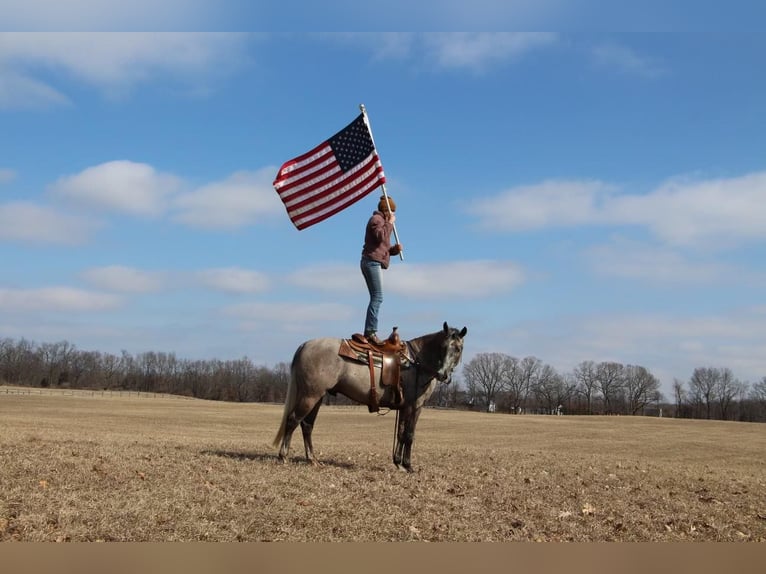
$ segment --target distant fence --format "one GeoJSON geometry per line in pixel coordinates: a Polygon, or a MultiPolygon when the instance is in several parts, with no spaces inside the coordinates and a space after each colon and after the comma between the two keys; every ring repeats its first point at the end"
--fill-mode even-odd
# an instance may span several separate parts
{"type": "Polygon", "coordinates": [[[118,390],[74,389],[60,389],[25,387],[20,387],[0,386],[0,395],[50,395],[63,396],[96,397],[100,396],[109,397],[130,397],[143,398],[166,399],[194,400],[194,397],[161,393],[118,390]]]}

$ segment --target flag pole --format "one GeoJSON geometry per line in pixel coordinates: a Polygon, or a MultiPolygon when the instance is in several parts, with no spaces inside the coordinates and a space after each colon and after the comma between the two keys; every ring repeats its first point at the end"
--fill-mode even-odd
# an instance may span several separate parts
{"type": "MultiPolygon", "coordinates": [[[[364,104],[360,104],[359,107],[362,113],[364,121],[368,129],[374,147],[377,152],[371,128],[366,111],[364,104]]],[[[389,212],[391,212],[389,199],[387,194],[385,182],[381,184],[384,197],[389,208],[389,212]]],[[[395,223],[392,223],[393,231],[396,243],[400,245],[400,243],[395,223]]],[[[399,254],[400,260],[404,259],[402,252],[400,250],[399,254]]]]}

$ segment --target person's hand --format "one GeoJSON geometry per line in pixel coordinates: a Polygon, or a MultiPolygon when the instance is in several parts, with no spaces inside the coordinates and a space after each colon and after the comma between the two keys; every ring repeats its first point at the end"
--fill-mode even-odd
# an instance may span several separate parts
{"type": "Polygon", "coordinates": [[[403,247],[401,244],[397,243],[392,247],[390,251],[391,255],[398,255],[403,251],[403,247]]]}

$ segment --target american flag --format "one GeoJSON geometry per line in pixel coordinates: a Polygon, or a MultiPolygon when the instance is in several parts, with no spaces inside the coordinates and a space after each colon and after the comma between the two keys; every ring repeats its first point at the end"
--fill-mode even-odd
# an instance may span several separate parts
{"type": "Polygon", "coordinates": [[[284,163],[278,172],[273,184],[282,201],[293,224],[300,230],[320,222],[348,207],[368,194],[380,185],[385,184],[385,175],[364,116],[360,114],[353,122],[324,142],[306,153],[284,163]]]}

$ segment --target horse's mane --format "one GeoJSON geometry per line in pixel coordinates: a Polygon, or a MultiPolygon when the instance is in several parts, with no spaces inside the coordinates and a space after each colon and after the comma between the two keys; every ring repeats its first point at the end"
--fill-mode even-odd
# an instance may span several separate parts
{"type": "Polygon", "coordinates": [[[410,339],[408,343],[416,354],[424,358],[429,358],[439,357],[445,351],[444,341],[453,338],[461,338],[466,334],[453,327],[449,327],[445,322],[444,328],[438,331],[410,339]]]}

